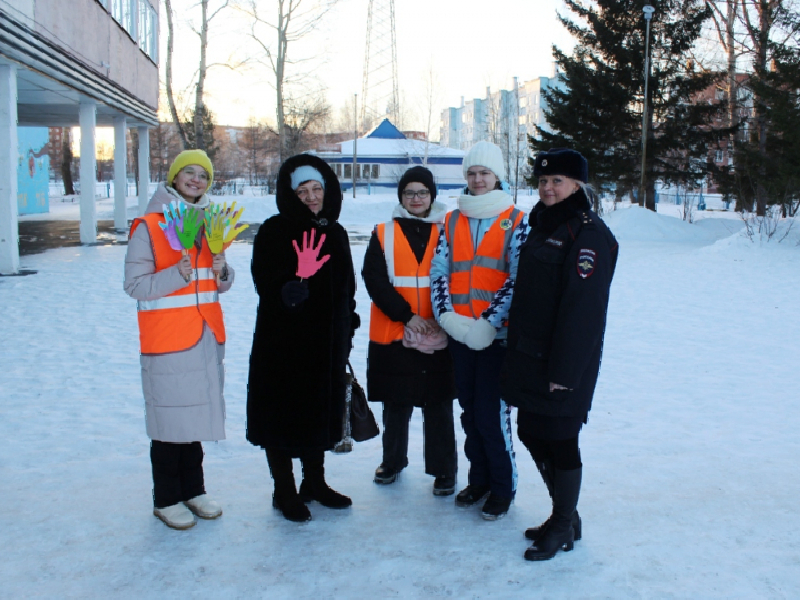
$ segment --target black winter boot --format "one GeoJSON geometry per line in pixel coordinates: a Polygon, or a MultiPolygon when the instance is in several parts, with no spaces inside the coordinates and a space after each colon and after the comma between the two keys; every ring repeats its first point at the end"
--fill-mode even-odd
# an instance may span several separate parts
{"type": "Polygon", "coordinates": [[[553,512],[539,540],[526,550],[524,556],[526,560],[537,561],[552,559],[560,548],[565,551],[572,551],[574,543],[573,516],[576,510],[581,484],[582,468],[566,471],[555,469],[553,475],[553,512]]]}
{"type": "Polygon", "coordinates": [[[303,522],[310,521],[312,517],[310,512],[301,499],[297,492],[294,476],[291,457],[278,451],[267,449],[266,453],[271,474],[274,482],[273,507],[281,511],[284,517],[288,520],[296,522],[303,522]]]}
{"type": "MultiPolygon", "coordinates": [[[[553,480],[554,466],[551,460],[536,461],[536,465],[545,484],[552,501],[553,495],[553,480]]],[[[537,544],[550,522],[552,515],[546,521],[539,526],[528,528],[524,533],[525,538],[537,544]]],[[[573,514],[572,522],[574,533],[574,541],[580,540],[582,536],[582,524],[579,516],[577,510],[573,514]]]]}
{"type": "Polygon", "coordinates": [[[349,508],[352,504],[352,500],[348,497],[335,491],[328,486],[324,477],[324,451],[312,451],[305,454],[301,459],[304,477],[300,487],[299,493],[303,502],[309,502],[315,500],[327,508],[342,509],[349,508]]]}

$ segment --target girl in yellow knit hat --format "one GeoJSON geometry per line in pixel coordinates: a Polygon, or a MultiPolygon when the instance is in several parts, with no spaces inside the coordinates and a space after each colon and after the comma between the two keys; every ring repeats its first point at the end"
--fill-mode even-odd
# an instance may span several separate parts
{"type": "Polygon", "coordinates": [[[211,204],[206,194],[213,181],[213,165],[203,150],[187,150],[180,153],[169,169],[167,181],[159,185],[143,216],[133,221],[126,257],[124,289],[137,303],[141,353],[141,366],[147,433],[151,440],[154,514],[169,526],[178,529],[187,529],[195,524],[194,516],[212,520],[223,514],[220,505],[205,494],[202,441],[217,441],[225,438],[224,424],[225,410],[223,391],[224,378],[225,330],[219,294],[228,291],[233,283],[234,271],[227,264],[223,253],[211,254],[202,228],[198,231],[193,247],[183,253],[170,245],[161,227],[166,220],[162,208],[172,202],[184,203],[187,208],[204,210],[211,204]]]}

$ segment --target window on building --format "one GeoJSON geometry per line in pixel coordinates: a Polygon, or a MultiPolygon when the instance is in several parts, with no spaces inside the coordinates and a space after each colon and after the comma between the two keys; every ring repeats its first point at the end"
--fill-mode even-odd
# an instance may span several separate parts
{"type": "Polygon", "coordinates": [[[134,24],[135,15],[134,11],[135,7],[135,0],[115,0],[112,4],[112,16],[131,36],[135,38],[135,22],[134,24]]]}
{"type": "Polygon", "coordinates": [[[376,164],[372,164],[374,165],[371,165],[371,179],[378,179],[380,176],[380,165],[376,164]]]}
{"type": "Polygon", "coordinates": [[[335,166],[335,173],[338,178],[341,178],[342,174],[342,166],[340,163],[336,163],[335,166]]]}
{"type": "Polygon", "coordinates": [[[352,164],[345,164],[344,167],[344,178],[347,179],[351,179],[352,177],[352,164]]]}
{"type": "Polygon", "coordinates": [[[715,153],[715,162],[718,163],[722,163],[724,159],[724,151],[720,149],[717,149],[715,153]]]}
{"type": "Polygon", "coordinates": [[[158,36],[157,38],[158,31],[157,14],[149,0],[139,0],[139,46],[154,62],[158,63],[158,36]]]}
{"type": "Polygon", "coordinates": [[[722,89],[717,89],[715,93],[715,96],[716,100],[723,100],[725,96],[725,91],[722,89]]]}

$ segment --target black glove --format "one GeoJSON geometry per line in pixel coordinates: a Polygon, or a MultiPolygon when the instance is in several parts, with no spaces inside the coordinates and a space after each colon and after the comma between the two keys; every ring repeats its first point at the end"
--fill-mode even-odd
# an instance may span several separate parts
{"type": "Polygon", "coordinates": [[[309,291],[306,282],[300,281],[288,281],[283,287],[281,291],[281,297],[284,304],[288,307],[292,308],[297,306],[306,300],[309,296],[309,291]]]}

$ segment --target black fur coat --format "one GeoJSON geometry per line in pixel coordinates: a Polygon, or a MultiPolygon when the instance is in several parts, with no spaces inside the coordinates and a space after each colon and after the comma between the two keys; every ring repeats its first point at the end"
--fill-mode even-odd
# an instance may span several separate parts
{"type": "Polygon", "coordinates": [[[280,449],[296,457],[310,449],[330,450],[341,438],[346,386],[345,373],[354,331],[360,323],[355,310],[355,277],[347,232],[337,221],[342,203],[342,193],[336,176],[324,161],[312,155],[299,155],[290,158],[283,164],[278,175],[276,201],[279,214],[269,218],[260,227],[254,242],[251,270],[259,300],[249,371],[247,406],[247,439],[256,446],[280,449]],[[296,275],[298,260],[292,242],[302,248],[303,234],[311,232],[312,228],[316,230],[316,244],[324,233],[325,237],[319,257],[331,255],[317,273],[307,279],[308,298],[294,307],[284,303],[281,292],[287,282],[301,280],[296,275]],[[298,199],[291,187],[290,174],[301,165],[311,165],[324,175],[325,191],[322,211],[317,216],[298,199]]]}

